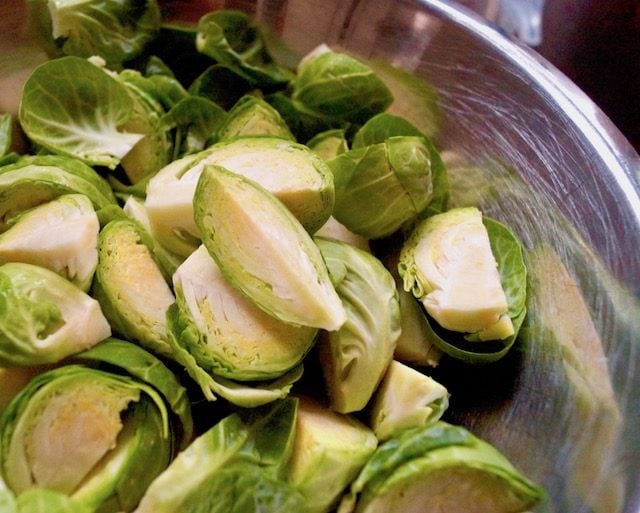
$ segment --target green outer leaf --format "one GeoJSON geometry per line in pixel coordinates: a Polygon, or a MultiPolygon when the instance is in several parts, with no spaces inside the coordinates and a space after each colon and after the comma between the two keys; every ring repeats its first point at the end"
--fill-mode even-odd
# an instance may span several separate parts
{"type": "Polygon", "coordinates": [[[276,93],[265,96],[265,100],[275,108],[280,114],[287,124],[298,141],[307,141],[319,133],[335,128],[344,128],[348,123],[329,119],[318,114],[302,111],[289,97],[282,93],[276,93]]]}
{"type": "Polygon", "coordinates": [[[159,513],[215,511],[225,512],[230,511],[280,511],[271,507],[264,509],[254,509],[245,503],[255,493],[257,502],[269,501],[269,492],[265,498],[259,491],[266,485],[261,477],[254,475],[261,468],[259,474],[271,481],[280,477],[291,451],[297,413],[297,401],[290,398],[262,408],[233,414],[225,418],[196,439],[185,451],[178,455],[166,471],[152,483],[135,513],[159,513]],[[233,506],[225,501],[238,497],[239,492],[243,498],[233,506]],[[240,465],[245,472],[235,471],[234,465],[240,465]],[[230,493],[230,483],[236,485],[231,488],[235,493],[230,493]],[[247,490],[252,492],[248,497],[244,494],[247,490]]]}
{"type": "Polygon", "coordinates": [[[195,221],[202,235],[204,244],[226,278],[266,312],[287,323],[333,330],[338,328],[345,321],[345,314],[339,299],[330,282],[326,267],[318,248],[299,222],[283,204],[259,184],[218,166],[205,166],[197,186],[194,199],[195,221]]]}
{"type": "Polygon", "coordinates": [[[320,360],[332,409],[342,413],[358,411],[365,407],[381,380],[387,367],[392,360],[396,341],[400,334],[400,306],[394,278],[378,259],[364,251],[342,242],[317,237],[316,242],[331,273],[332,278],[341,277],[340,282],[333,282],[347,314],[347,320],[339,330],[325,334],[320,340],[320,360]]]}
{"type": "Polygon", "coordinates": [[[466,467],[476,468],[503,479],[513,492],[521,496],[523,510],[534,505],[544,497],[544,491],[531,483],[496,449],[473,435],[463,427],[450,425],[439,420],[433,425],[407,430],[381,445],[378,448],[351,486],[350,492],[345,498],[338,511],[342,513],[353,511],[366,511],[367,504],[378,495],[384,494],[395,486],[406,486],[409,480],[428,480],[429,472],[447,468],[466,467]]]}
{"type": "Polygon", "coordinates": [[[156,36],[161,20],[161,13],[156,0],[147,0],[139,1],[87,0],[70,2],[61,0],[49,0],[49,8],[54,30],[53,36],[64,54],[87,58],[97,54],[105,59],[109,65],[118,67],[140,54],[148,43],[156,36]]]}
{"type": "MultiPolygon", "coordinates": [[[[0,476],[0,511],[3,513],[17,513],[16,504],[15,498],[13,493],[9,489],[3,479],[0,476]]],[[[46,510],[39,510],[45,513],[49,512],[46,510]]],[[[37,509],[34,513],[38,513],[37,509]]]]}
{"type": "Polygon", "coordinates": [[[151,237],[138,222],[127,217],[110,221],[101,231],[98,238],[98,249],[99,259],[93,283],[92,294],[99,302],[114,331],[127,339],[135,341],[150,351],[164,357],[171,358],[172,354],[167,338],[167,331],[164,312],[152,311],[149,305],[161,306],[159,302],[161,297],[167,300],[167,308],[174,298],[172,293],[153,252],[154,242],[151,237]],[[141,276],[133,276],[134,282],[121,283],[124,268],[145,270],[144,265],[156,270],[156,274],[145,273],[141,276]],[[141,308],[140,297],[145,297],[141,308]],[[118,283],[122,288],[117,287],[118,283]]]}
{"type": "Polygon", "coordinates": [[[120,132],[119,128],[129,120],[134,106],[132,98],[124,85],[87,60],[76,57],[64,57],[42,63],[31,75],[25,83],[19,113],[20,124],[29,138],[53,152],[76,157],[91,165],[101,165],[114,169],[124,157],[144,135],[120,132]]]}
{"type": "Polygon", "coordinates": [[[267,87],[286,84],[293,76],[291,72],[277,65],[269,53],[263,36],[257,25],[253,24],[247,15],[239,11],[225,10],[210,13],[202,17],[198,23],[198,33],[196,39],[196,46],[198,51],[213,58],[219,63],[227,66],[255,86],[262,87],[267,87]]]}
{"type": "Polygon", "coordinates": [[[345,54],[327,51],[305,61],[298,71],[298,75],[293,83],[292,101],[299,109],[335,119],[358,123],[364,123],[372,116],[385,110],[394,101],[390,91],[369,66],[358,60],[345,54]]]}
{"type": "Polygon", "coordinates": [[[12,140],[12,116],[8,113],[0,113],[0,157],[3,157],[9,153],[11,148],[12,140]]]}
{"type": "Polygon", "coordinates": [[[157,357],[140,347],[128,342],[111,337],[90,349],[74,356],[74,359],[88,365],[105,364],[115,367],[153,387],[160,393],[180,422],[181,430],[176,437],[178,441],[176,445],[178,449],[183,449],[190,442],[193,432],[193,421],[191,413],[191,404],[185,389],[180,383],[174,374],[157,357]]]}
{"type": "Polygon", "coordinates": [[[190,319],[182,314],[178,305],[174,303],[168,310],[167,317],[169,332],[169,341],[176,361],[183,365],[190,376],[199,386],[207,400],[214,401],[218,395],[238,406],[251,408],[285,398],[288,394],[293,384],[301,378],[303,371],[302,363],[275,380],[248,384],[231,380],[214,374],[202,368],[186,348],[189,342],[182,342],[186,339],[193,337],[198,337],[197,330],[190,319]]]}
{"type": "Polygon", "coordinates": [[[192,95],[206,98],[227,110],[231,108],[242,96],[252,91],[253,87],[249,81],[230,68],[220,64],[216,64],[209,67],[205,70],[193,81],[189,87],[188,92],[192,95]]]}

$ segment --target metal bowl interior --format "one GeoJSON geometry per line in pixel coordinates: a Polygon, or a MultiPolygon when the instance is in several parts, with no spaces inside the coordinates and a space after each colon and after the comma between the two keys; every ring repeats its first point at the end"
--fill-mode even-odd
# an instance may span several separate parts
{"type": "MultiPolygon", "coordinates": [[[[453,205],[476,204],[487,214],[508,224],[525,243],[530,279],[529,316],[521,337],[505,360],[476,368],[445,359],[435,373],[453,393],[447,419],[467,426],[505,452],[517,467],[548,490],[549,500],[538,511],[573,513],[630,513],[640,511],[640,403],[635,392],[640,388],[640,305],[640,158],[606,116],[572,83],[535,53],[502,35],[495,28],[466,11],[441,0],[351,0],[264,0],[227,2],[164,2],[168,14],[192,21],[211,7],[242,8],[268,27],[284,43],[275,48],[280,58],[294,65],[296,59],[322,42],[344,49],[369,62],[395,84],[396,101],[391,108],[409,118],[431,136],[443,152],[453,182],[453,205]]],[[[42,58],[20,34],[24,20],[17,10],[6,16],[16,20],[0,39],[1,56],[0,110],[14,110],[20,87],[30,65],[42,58]]]]}

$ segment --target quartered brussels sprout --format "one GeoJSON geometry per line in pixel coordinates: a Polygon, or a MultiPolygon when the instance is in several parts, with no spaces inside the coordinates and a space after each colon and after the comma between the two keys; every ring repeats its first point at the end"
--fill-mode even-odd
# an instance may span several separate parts
{"type": "Polygon", "coordinates": [[[328,266],[330,274],[347,315],[347,321],[336,331],[324,333],[319,340],[320,361],[332,410],[343,413],[358,411],[364,408],[382,379],[386,369],[392,359],[396,340],[400,333],[400,315],[397,292],[393,278],[379,260],[370,254],[345,243],[328,239],[317,238],[316,241],[328,266]]]}
{"type": "Polygon", "coordinates": [[[297,108],[328,119],[358,123],[363,123],[372,116],[385,110],[393,100],[391,93],[370,67],[358,60],[343,53],[334,52],[324,45],[309,54],[299,63],[297,75],[293,83],[292,99],[297,108]]]}
{"type": "Polygon", "coordinates": [[[253,95],[245,95],[236,102],[217,131],[217,139],[220,141],[233,139],[234,137],[259,135],[272,136],[295,141],[294,137],[277,110],[264,100],[253,95]]]}
{"type": "Polygon", "coordinates": [[[145,203],[154,235],[168,250],[186,257],[200,245],[200,233],[195,223],[193,212],[194,192],[203,169],[206,165],[215,164],[257,182],[279,198],[310,233],[314,232],[329,219],[334,202],[333,176],[323,160],[304,146],[281,138],[256,136],[239,138],[232,141],[219,143],[200,153],[171,163],[149,181],[145,203]]]}
{"type": "Polygon", "coordinates": [[[22,128],[30,139],[52,152],[75,157],[90,165],[100,165],[114,169],[126,155],[146,134],[126,131],[122,128],[132,117],[136,103],[124,84],[87,60],[77,57],[63,57],[40,64],[26,81],[20,106],[19,117],[22,128]]]}
{"type": "Polygon", "coordinates": [[[184,445],[191,432],[191,417],[185,392],[174,376],[161,362],[145,351],[125,342],[109,340],[78,356],[79,363],[69,364],[41,374],[34,378],[0,417],[0,434],[3,442],[0,452],[1,473],[9,488],[17,495],[36,488],[45,488],[67,495],[72,501],[92,511],[113,512],[132,511],[148,485],[168,464],[176,448],[184,445]]]}
{"type": "Polygon", "coordinates": [[[439,420],[449,404],[449,395],[447,389],[432,378],[406,365],[394,360],[390,364],[380,385],[376,391],[372,402],[370,414],[371,426],[378,440],[384,441],[398,434],[403,430],[416,427],[421,427],[439,420]]]}
{"type": "MultiPolygon", "coordinates": [[[[173,278],[176,300],[170,321],[176,345],[181,346],[177,352],[179,360],[183,353],[189,354],[198,368],[210,375],[209,385],[205,386],[205,394],[218,393],[232,402],[238,402],[237,397],[244,387],[245,391],[242,402],[251,401],[251,396],[257,404],[261,396],[275,400],[287,393],[291,383],[282,382],[283,389],[274,388],[264,380],[274,380],[297,368],[315,341],[317,329],[288,325],[267,314],[229,284],[204,246],[200,246],[178,269],[173,278]],[[238,381],[235,393],[227,393],[223,385],[228,380],[238,381]]],[[[186,361],[187,371],[195,372],[193,367],[186,361]]]]}
{"type": "Polygon", "coordinates": [[[337,240],[350,244],[364,251],[370,252],[370,248],[369,241],[365,238],[352,232],[333,217],[330,217],[327,221],[314,235],[315,237],[319,237],[337,240]]]}
{"type": "Polygon", "coordinates": [[[297,416],[297,400],[290,398],[265,406],[247,411],[240,411],[225,418],[194,440],[148,488],[135,513],[195,513],[203,511],[214,513],[226,513],[231,511],[239,513],[297,513],[305,510],[304,498],[282,479],[292,450],[297,416]]]}
{"type": "Polygon", "coordinates": [[[385,142],[351,150],[336,157],[328,162],[334,177],[336,199],[333,215],[338,221],[354,232],[369,239],[381,238],[392,234],[414,219],[429,205],[434,193],[431,151],[422,137],[400,136],[388,138],[385,142]]]}
{"type": "Polygon", "coordinates": [[[5,513],[91,513],[91,509],[83,504],[74,501],[68,496],[62,493],[52,490],[43,488],[34,488],[24,492],[17,497],[14,510],[10,510],[5,513]]]}
{"type": "Polygon", "coordinates": [[[474,436],[464,428],[438,422],[429,426],[407,430],[379,446],[351,486],[349,494],[344,497],[338,509],[338,513],[380,513],[444,511],[456,513],[524,513],[543,499],[545,493],[527,479],[495,448],[474,436]]]}
{"type": "Polygon", "coordinates": [[[96,211],[102,208],[116,204],[115,196],[108,183],[90,167],[75,159],[62,156],[47,155],[22,157],[16,162],[0,168],[0,232],[5,231],[9,226],[9,221],[17,214],[63,195],[68,194],[82,194],[88,197],[96,211]]]}
{"type": "Polygon", "coordinates": [[[65,357],[91,347],[111,334],[111,329],[97,302],[68,281],[52,271],[35,265],[23,263],[8,263],[0,266],[0,365],[30,365],[55,362],[65,357]]]}
{"type": "Polygon", "coordinates": [[[305,144],[325,160],[329,160],[349,150],[348,144],[345,135],[345,129],[333,129],[324,131],[316,135],[305,144]]]}
{"type": "Polygon", "coordinates": [[[135,341],[155,354],[171,358],[172,354],[168,341],[166,318],[166,312],[175,299],[173,294],[152,251],[153,243],[144,229],[133,220],[127,219],[120,219],[109,222],[100,233],[98,241],[98,250],[99,258],[92,293],[99,302],[105,315],[116,333],[129,340],[135,341]]]}
{"type": "Polygon", "coordinates": [[[293,76],[291,72],[277,64],[270,54],[261,31],[250,19],[246,14],[239,11],[226,10],[208,13],[198,21],[196,44],[198,51],[212,58],[217,62],[229,68],[255,86],[262,87],[285,85],[293,76]]]}
{"type": "Polygon", "coordinates": [[[73,283],[86,292],[89,289],[98,260],[97,245],[99,226],[98,218],[88,197],[77,194],[70,194],[61,196],[14,217],[8,230],[0,235],[0,263],[21,262],[37,265],[50,269],[73,283]]]}
{"type": "Polygon", "coordinates": [[[307,398],[300,398],[293,453],[288,466],[287,481],[304,496],[306,503],[305,513],[326,513],[336,506],[342,494],[375,450],[377,445],[377,440],[372,431],[358,420],[349,416],[334,412],[307,398]]]}
{"type": "Polygon", "coordinates": [[[472,360],[493,360],[504,355],[513,342],[526,311],[526,273],[520,244],[506,227],[494,221],[483,219],[481,212],[475,207],[461,207],[425,219],[417,226],[402,248],[398,269],[404,281],[404,288],[421,301],[430,317],[430,339],[444,351],[455,357],[472,360]],[[440,334],[434,324],[448,331],[440,334]],[[497,341],[497,346],[490,341],[497,341]]]}
{"type": "Polygon", "coordinates": [[[33,0],[31,6],[41,18],[41,22],[45,25],[54,47],[62,54],[88,58],[95,55],[102,57],[112,66],[120,67],[124,63],[131,60],[142,52],[146,46],[156,35],[161,23],[161,14],[156,0],[105,2],[101,0],[33,0]]]}
{"type": "Polygon", "coordinates": [[[239,289],[264,311],[286,323],[325,329],[330,331],[337,330],[345,321],[345,311],[329,277],[325,263],[318,247],[294,216],[277,198],[255,182],[217,166],[206,166],[199,180],[194,199],[195,218],[203,238],[203,243],[231,284],[239,289]]]}

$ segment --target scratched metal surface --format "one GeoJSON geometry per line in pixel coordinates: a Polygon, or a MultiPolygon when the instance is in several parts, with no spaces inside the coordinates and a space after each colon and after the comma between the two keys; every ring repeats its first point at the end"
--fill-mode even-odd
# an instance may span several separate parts
{"type": "MultiPolygon", "coordinates": [[[[410,105],[393,105],[425,130],[443,151],[453,183],[452,204],[478,204],[486,213],[509,224],[525,242],[530,274],[529,318],[518,343],[505,360],[490,366],[471,368],[445,359],[434,374],[448,386],[452,394],[448,420],[465,424],[506,452],[518,467],[547,488],[550,498],[538,511],[565,513],[637,513],[640,509],[640,348],[640,255],[640,158],[608,119],[576,87],[536,54],[506,39],[486,23],[439,0],[353,0],[164,1],[171,12],[192,20],[211,7],[241,8],[268,25],[288,44],[280,56],[294,60],[324,41],[367,59],[385,74],[389,63],[423,78],[422,85],[402,79],[402,89],[413,99],[410,105]]],[[[27,69],[43,57],[23,38],[23,19],[19,15],[22,2],[1,2],[2,18],[15,20],[0,37],[0,110],[16,110],[16,96],[27,69]]]]}

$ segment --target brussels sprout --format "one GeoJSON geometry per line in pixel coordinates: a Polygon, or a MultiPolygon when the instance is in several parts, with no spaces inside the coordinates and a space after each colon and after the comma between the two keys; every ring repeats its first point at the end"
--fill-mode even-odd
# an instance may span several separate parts
{"type": "Polygon", "coordinates": [[[176,300],[182,316],[189,318],[193,329],[183,332],[179,341],[194,357],[200,367],[214,374],[239,381],[252,381],[276,378],[298,365],[314,343],[317,330],[313,328],[292,326],[284,323],[265,313],[226,281],[205,247],[201,246],[178,268],[173,278],[176,300]]]}
{"type": "Polygon", "coordinates": [[[302,60],[298,67],[298,73],[293,83],[292,101],[302,110],[332,119],[342,120],[362,124],[372,116],[385,110],[394,101],[390,91],[369,66],[358,60],[345,54],[332,51],[326,46],[323,50],[316,50],[302,60]]]}
{"type": "Polygon", "coordinates": [[[406,430],[396,437],[379,446],[351,486],[350,493],[342,500],[338,513],[362,512],[439,511],[474,513],[522,513],[544,499],[544,492],[525,477],[495,448],[474,436],[463,428],[439,422],[425,427],[406,430]]]}
{"type": "Polygon", "coordinates": [[[398,434],[403,430],[415,427],[421,427],[439,420],[442,415],[447,408],[449,395],[447,389],[432,378],[397,361],[392,361],[388,368],[382,381],[374,396],[371,406],[371,426],[378,440],[384,441],[398,434]]]}
{"type": "Polygon", "coordinates": [[[462,207],[435,215],[421,222],[402,247],[398,269],[404,281],[404,288],[420,300],[433,322],[448,332],[440,332],[429,322],[430,339],[444,351],[455,357],[472,360],[495,360],[504,355],[513,342],[526,311],[526,271],[519,242],[507,228],[497,222],[484,218],[476,207],[462,207]],[[466,333],[463,339],[459,333],[466,333]]]}
{"type": "MultiPolygon", "coordinates": [[[[140,359],[135,351],[120,353],[134,369],[134,374],[116,373],[111,366],[108,371],[79,364],[70,364],[39,375],[20,393],[0,418],[1,454],[2,475],[13,492],[17,494],[36,488],[46,488],[68,495],[72,501],[92,511],[115,512],[130,511],[135,507],[147,486],[168,464],[172,455],[175,431],[173,419],[169,415],[169,405],[153,385],[155,380],[184,396],[184,391],[167,368],[147,353],[139,349],[146,357],[140,359]],[[137,378],[135,366],[145,362],[144,379],[137,378]]],[[[113,361],[119,353],[116,347],[115,355],[111,350],[113,361]]]]}
{"type": "Polygon", "coordinates": [[[46,202],[65,194],[83,194],[90,199],[96,211],[107,206],[116,204],[116,199],[108,183],[91,168],[79,161],[71,158],[59,156],[30,156],[20,158],[17,162],[0,168],[0,232],[5,231],[9,226],[8,222],[18,213],[46,202]]]}
{"type": "Polygon", "coordinates": [[[256,136],[237,139],[232,141],[219,143],[201,153],[171,163],[149,181],[145,204],[151,223],[153,234],[161,244],[174,253],[187,256],[200,245],[200,233],[195,223],[193,212],[194,191],[205,164],[214,164],[256,181],[279,198],[311,234],[329,219],[334,202],[333,178],[326,164],[316,155],[303,145],[277,138],[256,136]]]}
{"type": "Polygon", "coordinates": [[[217,137],[220,141],[233,139],[238,136],[267,135],[295,141],[294,137],[277,110],[264,100],[255,96],[245,95],[237,101],[231,110],[227,113],[227,117],[217,131],[217,137]]]}
{"type": "Polygon", "coordinates": [[[0,365],[30,365],[55,362],[65,357],[92,346],[110,335],[110,327],[97,302],[68,281],[48,269],[25,263],[8,263],[0,266],[0,365]]]}
{"type": "Polygon", "coordinates": [[[125,155],[143,138],[145,134],[126,131],[122,128],[132,117],[136,103],[124,84],[87,60],[77,57],[64,57],[43,63],[35,69],[25,83],[19,113],[20,124],[29,138],[52,152],[75,157],[91,165],[100,165],[114,169],[125,155]]]}
{"type": "Polygon", "coordinates": [[[166,319],[166,311],[175,299],[151,250],[153,243],[147,233],[135,221],[127,219],[110,221],[101,231],[98,241],[99,259],[92,291],[94,296],[100,303],[106,317],[115,331],[125,338],[136,341],[153,353],[171,358],[172,352],[168,342],[166,319]]]}
{"type": "Polygon", "coordinates": [[[17,508],[14,494],[8,489],[4,481],[0,476],[0,510],[4,513],[17,513],[17,508]]]}
{"type": "Polygon", "coordinates": [[[23,262],[41,266],[49,269],[69,280],[85,292],[89,289],[98,260],[97,243],[99,228],[98,218],[89,199],[85,195],[71,194],[61,196],[15,217],[9,229],[0,235],[0,264],[11,262],[23,262]]]}
{"type": "Polygon", "coordinates": [[[359,421],[346,415],[333,412],[308,398],[300,398],[294,446],[288,469],[287,479],[305,498],[307,504],[305,512],[312,513],[324,513],[330,511],[337,503],[342,493],[357,475],[377,446],[377,440],[372,431],[359,421]]]}
{"type": "Polygon", "coordinates": [[[261,31],[249,18],[246,14],[239,11],[226,10],[208,13],[199,20],[196,44],[198,51],[215,59],[218,63],[226,66],[255,86],[264,87],[286,84],[293,76],[291,72],[281,67],[275,62],[270,54],[261,31]]]}
{"type": "Polygon", "coordinates": [[[417,217],[429,204],[433,196],[433,184],[432,155],[424,137],[401,136],[389,138],[385,142],[348,151],[327,162],[334,176],[336,198],[333,216],[352,231],[369,239],[376,239],[390,235],[417,217]]]}
{"type": "Polygon", "coordinates": [[[202,511],[213,513],[235,512],[240,513],[297,513],[306,509],[302,496],[282,479],[286,464],[292,449],[296,423],[297,405],[296,399],[290,398],[267,406],[249,411],[240,411],[225,418],[196,439],[186,450],[179,454],[167,469],[155,479],[142,499],[135,513],[194,513],[202,511]]]}
{"type": "Polygon", "coordinates": [[[329,160],[349,150],[347,142],[345,138],[345,129],[331,129],[320,133],[311,138],[306,144],[308,147],[319,155],[325,160],[329,160]]]}
{"type": "Polygon", "coordinates": [[[330,281],[326,266],[318,248],[299,222],[277,198],[255,182],[217,166],[206,166],[199,180],[194,199],[195,220],[203,236],[203,243],[231,284],[239,289],[264,311],[286,323],[332,330],[340,328],[346,319],[344,308],[330,281]]]}
{"type": "Polygon", "coordinates": [[[135,1],[131,0],[105,2],[104,0],[32,0],[32,7],[40,11],[40,15],[48,16],[55,45],[63,54],[87,58],[96,55],[102,57],[112,66],[119,67],[125,62],[131,60],[142,52],[147,44],[156,36],[161,20],[161,14],[156,0],[135,1]]]}
{"type": "Polygon", "coordinates": [[[440,154],[427,136],[405,118],[387,113],[381,113],[368,120],[355,134],[352,145],[354,149],[382,143],[391,137],[402,136],[412,136],[423,137],[429,152],[433,191],[429,205],[430,210],[444,211],[447,206],[450,190],[450,185],[447,171],[440,154]]]}
{"type": "Polygon", "coordinates": [[[400,333],[400,315],[397,292],[393,278],[377,258],[348,244],[329,239],[315,238],[329,269],[330,274],[347,315],[347,320],[339,330],[323,334],[319,340],[320,361],[332,410],[344,413],[358,411],[364,408],[382,379],[385,371],[392,359],[396,340],[400,333]]]}

